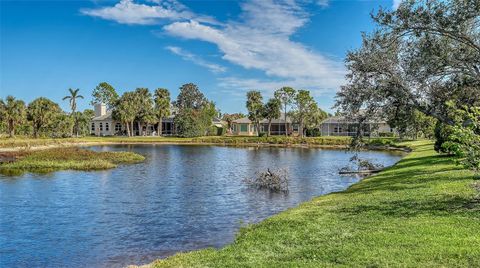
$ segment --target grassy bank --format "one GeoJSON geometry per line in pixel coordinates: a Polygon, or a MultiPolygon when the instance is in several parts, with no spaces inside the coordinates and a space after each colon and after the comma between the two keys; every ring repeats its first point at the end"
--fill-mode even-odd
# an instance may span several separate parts
{"type": "Polygon", "coordinates": [[[451,158],[437,155],[429,142],[417,142],[407,144],[415,150],[394,166],[372,177],[366,179],[343,191],[316,198],[297,207],[274,216],[260,223],[241,229],[234,243],[219,250],[209,249],[180,254],[154,263],[155,267],[293,267],[301,266],[324,267],[336,266],[357,267],[480,267],[480,199],[478,188],[480,180],[475,180],[473,174],[455,165],[451,158]]]}
{"type": "MultiPolygon", "coordinates": [[[[263,145],[301,145],[324,146],[329,146],[344,147],[349,145],[351,141],[351,137],[308,137],[304,138],[279,136],[265,137],[247,137],[225,136],[207,136],[205,137],[188,138],[172,137],[93,137],[71,138],[58,139],[44,138],[37,139],[27,138],[0,138],[0,149],[18,148],[25,149],[40,147],[54,147],[69,146],[79,144],[123,143],[167,143],[190,144],[211,144],[234,145],[265,144],[263,145]]],[[[371,138],[368,143],[374,145],[391,145],[394,143],[392,138],[371,138]]]]}
{"type": "Polygon", "coordinates": [[[7,174],[20,174],[24,172],[47,172],[59,170],[99,170],[113,168],[120,164],[136,163],[144,160],[144,156],[131,152],[99,152],[73,147],[67,148],[59,148],[39,151],[19,152],[11,156],[18,159],[13,162],[0,164],[0,173],[7,174]]]}

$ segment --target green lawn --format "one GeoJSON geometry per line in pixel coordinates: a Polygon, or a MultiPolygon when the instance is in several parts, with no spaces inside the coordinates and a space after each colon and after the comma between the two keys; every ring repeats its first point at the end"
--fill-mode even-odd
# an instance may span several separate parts
{"type": "Polygon", "coordinates": [[[407,143],[414,151],[393,167],[352,186],[344,191],[319,197],[270,218],[258,224],[249,226],[242,229],[233,243],[219,250],[209,249],[180,254],[154,263],[155,267],[292,267],[300,266],[321,267],[339,266],[348,267],[480,267],[480,200],[479,193],[474,186],[480,185],[480,180],[475,180],[473,174],[455,165],[451,158],[438,155],[432,150],[432,144],[428,142],[407,143]]]}
{"type": "Polygon", "coordinates": [[[0,173],[10,175],[18,175],[24,172],[39,172],[41,173],[59,170],[98,170],[114,168],[119,164],[137,163],[143,161],[146,157],[132,152],[99,152],[73,147],[68,148],[58,148],[45,150],[22,152],[17,153],[18,160],[14,162],[0,164],[0,173]]]}

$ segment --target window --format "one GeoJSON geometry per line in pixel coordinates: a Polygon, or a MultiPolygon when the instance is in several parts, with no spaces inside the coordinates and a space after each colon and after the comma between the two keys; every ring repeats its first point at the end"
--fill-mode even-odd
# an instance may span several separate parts
{"type": "Polygon", "coordinates": [[[107,121],[105,124],[105,130],[108,131],[109,131],[109,124],[107,121]]]}
{"type": "Polygon", "coordinates": [[[121,130],[121,124],[120,123],[116,123],[115,126],[115,132],[120,132],[121,130]]]}
{"type": "Polygon", "coordinates": [[[240,132],[248,132],[248,125],[246,124],[240,124],[240,132]]]}
{"type": "Polygon", "coordinates": [[[100,121],[99,126],[100,131],[103,131],[103,123],[101,122],[100,121]]]}
{"type": "Polygon", "coordinates": [[[91,125],[91,131],[95,131],[95,123],[92,122],[91,125]]]}

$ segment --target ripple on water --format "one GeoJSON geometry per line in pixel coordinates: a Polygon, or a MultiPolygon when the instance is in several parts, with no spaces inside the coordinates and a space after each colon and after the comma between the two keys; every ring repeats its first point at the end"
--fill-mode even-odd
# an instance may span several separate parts
{"type": "MultiPolygon", "coordinates": [[[[89,172],[63,171],[41,175],[35,174],[25,174],[15,177],[0,176],[0,267],[40,266],[45,267],[120,267],[130,264],[143,264],[178,252],[208,247],[220,247],[232,241],[241,224],[256,222],[319,195],[341,190],[358,181],[358,177],[339,177],[336,171],[347,163],[351,155],[343,151],[299,148],[243,148],[211,146],[147,145],[124,146],[96,146],[93,150],[132,150],[148,157],[144,163],[122,166],[113,170],[89,172]],[[290,191],[288,195],[248,189],[241,180],[267,168],[287,168],[290,179],[290,191]]],[[[383,152],[361,152],[362,156],[390,166],[400,159],[402,155],[383,152]]]]}

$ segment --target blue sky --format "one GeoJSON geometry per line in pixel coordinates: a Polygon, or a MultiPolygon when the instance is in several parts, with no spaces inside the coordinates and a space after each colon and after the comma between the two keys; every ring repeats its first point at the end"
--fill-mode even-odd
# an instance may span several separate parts
{"type": "Polygon", "coordinates": [[[141,87],[155,88],[164,87],[170,90],[173,98],[177,96],[179,85],[190,82],[197,84],[209,99],[214,100],[222,112],[245,112],[245,92],[253,88],[264,92],[265,99],[272,96],[274,90],[282,86],[290,86],[300,89],[310,89],[322,108],[329,111],[334,102],[335,93],[344,82],[345,70],[343,60],[347,51],[359,47],[362,31],[369,31],[374,27],[369,14],[380,7],[393,8],[397,4],[390,0],[383,1],[287,0],[204,1],[158,0],[141,1],[133,0],[109,1],[0,1],[0,98],[13,95],[28,102],[39,96],[45,96],[61,104],[67,110],[67,103],[61,100],[69,87],[79,88],[86,99],[80,100],[79,109],[88,108],[92,89],[100,82],[106,81],[114,86],[119,93],[141,87]]]}

